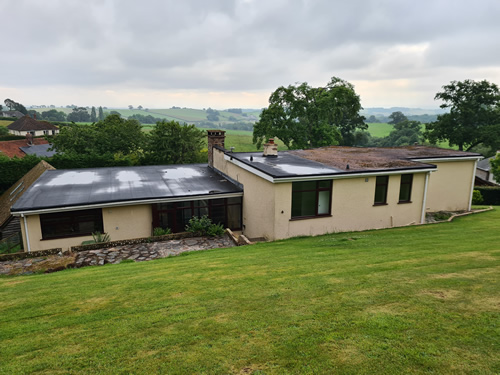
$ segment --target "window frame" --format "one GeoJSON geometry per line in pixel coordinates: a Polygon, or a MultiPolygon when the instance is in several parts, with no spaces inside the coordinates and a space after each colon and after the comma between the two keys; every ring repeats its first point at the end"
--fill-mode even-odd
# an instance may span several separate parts
{"type": "Polygon", "coordinates": [[[223,207],[225,225],[227,225],[229,218],[229,207],[239,206],[239,227],[229,228],[233,230],[241,230],[243,226],[242,220],[243,212],[243,197],[237,196],[238,197],[220,198],[211,197],[201,200],[184,201],[168,202],[152,204],[153,222],[153,228],[161,227],[160,220],[160,215],[169,213],[173,214],[174,227],[170,227],[173,233],[185,232],[185,228],[183,224],[181,229],[180,227],[181,223],[178,223],[177,212],[183,210],[190,211],[189,218],[200,215],[197,214],[203,209],[207,210],[209,219],[213,216],[212,212],[223,207]],[[234,198],[238,198],[238,202],[230,202],[234,198]],[[165,204],[165,209],[160,206],[165,204]],[[166,208],[168,204],[170,207],[166,208]]]}
{"type": "Polygon", "coordinates": [[[413,179],[414,175],[412,174],[402,174],[401,177],[400,186],[400,190],[399,194],[398,203],[412,203],[411,198],[412,191],[413,179]],[[406,200],[402,200],[401,198],[401,194],[403,185],[409,185],[408,192],[408,199],[406,200]],[[410,177],[409,182],[403,182],[403,178],[404,176],[408,176],[410,177]]]}
{"type": "Polygon", "coordinates": [[[327,217],[331,216],[332,200],[333,180],[315,180],[311,181],[296,181],[299,182],[315,182],[317,186],[313,189],[294,190],[294,185],[297,182],[292,182],[292,186],[291,188],[292,192],[291,197],[291,220],[296,220],[316,218],[327,217]],[[293,198],[295,193],[308,193],[311,192],[315,192],[315,210],[313,215],[301,215],[293,216],[293,212],[294,202],[293,198]],[[329,197],[328,212],[320,214],[318,212],[319,202],[319,198],[320,192],[329,191],[329,197]],[[329,183],[328,187],[320,187],[320,184],[325,182],[329,183]]]}
{"type": "Polygon", "coordinates": [[[378,206],[387,205],[387,200],[389,181],[389,177],[390,176],[387,175],[383,176],[376,176],[375,189],[374,202],[373,206],[378,206]],[[384,199],[381,201],[376,201],[377,195],[378,190],[383,188],[384,189],[383,193],[384,199]],[[380,180],[384,179],[384,181],[383,182],[380,180]]]}
{"type": "Polygon", "coordinates": [[[61,238],[81,237],[88,236],[97,231],[103,233],[104,229],[102,213],[102,208],[94,209],[62,212],[41,214],[39,217],[41,230],[42,240],[49,240],[61,238]],[[49,228],[64,224],[65,226],[69,225],[75,227],[81,223],[89,223],[88,216],[94,215],[94,230],[89,232],[87,231],[76,231],[70,234],[48,234],[49,228]],[[83,219],[84,215],[87,219],[83,219]]]}

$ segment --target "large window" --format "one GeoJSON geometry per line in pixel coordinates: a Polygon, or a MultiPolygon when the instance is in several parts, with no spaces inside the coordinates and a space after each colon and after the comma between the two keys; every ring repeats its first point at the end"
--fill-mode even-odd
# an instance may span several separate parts
{"type": "Polygon", "coordinates": [[[411,174],[405,174],[401,176],[400,192],[399,197],[399,203],[410,203],[411,201],[411,195],[412,187],[413,175],[411,174]]]}
{"type": "Polygon", "coordinates": [[[242,197],[236,197],[232,198],[225,198],[205,200],[189,201],[162,203],[153,205],[153,227],[170,228],[174,233],[179,232],[183,232],[190,219],[194,216],[200,217],[206,215],[216,224],[221,224],[225,227],[236,230],[241,229],[242,201],[242,197]]]}
{"type": "Polygon", "coordinates": [[[323,180],[321,181],[308,181],[292,182],[292,218],[311,217],[331,215],[331,202],[332,180],[323,180]]]}
{"type": "Polygon", "coordinates": [[[389,177],[387,176],[377,176],[376,179],[376,185],[375,192],[374,205],[383,205],[387,204],[387,197],[388,183],[389,177]]]}
{"type": "Polygon", "coordinates": [[[66,212],[45,214],[40,214],[40,220],[43,239],[48,239],[64,237],[73,237],[89,235],[96,231],[103,232],[102,209],[93,209],[91,210],[86,210],[66,212]]]}

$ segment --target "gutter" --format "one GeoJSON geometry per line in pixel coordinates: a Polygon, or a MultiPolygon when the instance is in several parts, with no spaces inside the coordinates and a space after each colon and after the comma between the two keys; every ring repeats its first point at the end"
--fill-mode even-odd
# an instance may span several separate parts
{"type": "Polygon", "coordinates": [[[106,202],[74,206],[66,206],[52,207],[29,210],[20,209],[19,211],[11,211],[12,215],[23,217],[26,215],[50,213],[82,210],[91,209],[114,207],[149,204],[173,202],[202,200],[209,199],[216,199],[236,197],[243,196],[243,192],[233,192],[235,193],[213,194],[192,196],[188,196],[169,198],[125,201],[111,202],[106,202]]]}
{"type": "Polygon", "coordinates": [[[475,178],[477,166],[478,161],[476,159],[473,171],[472,182],[471,181],[470,197],[468,207],[468,211],[471,211],[472,202],[474,187],[475,182],[475,178]]]}
{"type": "Polygon", "coordinates": [[[21,216],[22,217],[24,222],[25,234],[27,246],[27,250],[29,254],[31,251],[29,236],[27,222],[26,218],[22,213],[21,216]]]}
{"type": "Polygon", "coordinates": [[[422,207],[421,216],[421,221],[420,219],[421,224],[425,224],[426,205],[427,194],[429,177],[430,176],[430,172],[428,172],[425,177],[424,192],[422,207]]]}

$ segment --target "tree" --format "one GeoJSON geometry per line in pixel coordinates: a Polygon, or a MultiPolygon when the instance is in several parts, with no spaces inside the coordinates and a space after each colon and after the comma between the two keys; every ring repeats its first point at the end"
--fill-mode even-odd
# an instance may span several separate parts
{"type": "Polygon", "coordinates": [[[70,114],[67,115],[67,120],[73,122],[89,122],[90,120],[90,115],[85,107],[75,107],[70,114]]]}
{"type": "Polygon", "coordinates": [[[394,124],[392,125],[398,124],[404,121],[407,121],[408,119],[402,112],[398,111],[392,113],[388,117],[392,120],[387,123],[394,124]]]}
{"type": "Polygon", "coordinates": [[[380,142],[380,146],[385,147],[394,147],[401,146],[412,145],[416,143],[420,143],[422,139],[421,123],[417,121],[404,120],[394,125],[395,130],[391,131],[391,132],[388,136],[381,139],[380,142]]]}
{"type": "Polygon", "coordinates": [[[3,109],[3,106],[1,104],[0,106],[0,111],[4,110],[3,109]]]}
{"type": "Polygon", "coordinates": [[[269,107],[262,111],[260,120],[255,124],[253,134],[253,142],[259,147],[267,138],[278,137],[289,148],[306,148],[340,144],[345,145],[352,145],[355,141],[355,134],[356,130],[368,129],[363,117],[358,113],[362,109],[359,96],[355,93],[353,85],[334,76],[325,87],[314,88],[305,83],[300,84],[296,86],[280,87],[272,93],[269,99],[269,107]]]}
{"type": "Polygon", "coordinates": [[[122,119],[119,115],[110,115],[102,121],[89,125],[74,124],[69,126],[62,127],[59,134],[53,138],[53,144],[58,151],[69,153],[95,155],[105,155],[113,154],[128,155],[139,152],[144,145],[144,134],[138,121],[122,119]]]}
{"type": "Polygon", "coordinates": [[[98,110],[98,120],[100,121],[104,120],[104,114],[102,106],[100,106],[98,110]]]}
{"type": "Polygon", "coordinates": [[[55,110],[56,109],[52,109],[48,111],[46,111],[41,113],[41,119],[49,121],[66,121],[66,115],[64,112],[55,110]]]}
{"type": "Polygon", "coordinates": [[[193,125],[181,125],[175,121],[168,122],[164,120],[158,122],[151,132],[147,135],[145,164],[178,164],[197,163],[205,161],[207,156],[201,151],[205,147],[205,133],[197,128],[193,125]]]}
{"type": "Polygon", "coordinates": [[[143,108],[142,104],[141,106],[140,104],[137,108],[140,110],[144,109],[143,108]]]}
{"type": "Polygon", "coordinates": [[[131,111],[134,107],[132,105],[129,105],[128,107],[131,111]]]}
{"type": "Polygon", "coordinates": [[[467,80],[463,81],[453,81],[448,85],[443,86],[443,91],[435,94],[435,100],[442,100],[441,108],[450,108],[450,113],[439,115],[437,121],[427,124],[425,135],[433,144],[439,141],[448,141],[451,146],[458,146],[459,150],[468,150],[481,143],[494,147],[500,145],[500,92],[498,86],[485,80],[481,81],[467,80]]]}
{"type": "Polygon", "coordinates": [[[491,172],[493,174],[495,181],[499,182],[500,184],[500,153],[497,153],[495,158],[494,158],[490,160],[491,172]]]}
{"type": "Polygon", "coordinates": [[[96,109],[93,105],[91,109],[90,120],[92,122],[96,122],[97,120],[96,109]]]}
{"type": "Polygon", "coordinates": [[[8,108],[9,106],[9,110],[16,110],[26,115],[28,112],[24,105],[21,104],[14,101],[10,99],[5,99],[4,103],[8,108]]]}

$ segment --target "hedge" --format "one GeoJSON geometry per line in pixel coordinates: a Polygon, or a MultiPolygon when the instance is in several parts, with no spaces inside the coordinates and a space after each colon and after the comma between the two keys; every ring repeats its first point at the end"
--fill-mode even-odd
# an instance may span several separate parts
{"type": "Polygon", "coordinates": [[[489,186],[475,186],[474,189],[480,191],[483,198],[483,203],[481,204],[490,205],[500,205],[500,185],[499,187],[489,186]]]}

